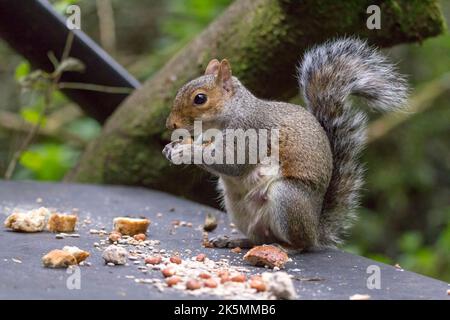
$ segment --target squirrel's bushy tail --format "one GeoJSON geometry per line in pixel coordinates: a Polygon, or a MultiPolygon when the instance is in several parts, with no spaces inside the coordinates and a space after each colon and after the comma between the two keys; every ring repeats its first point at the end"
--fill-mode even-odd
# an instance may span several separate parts
{"type": "Polygon", "coordinates": [[[313,113],[325,130],[330,141],[333,158],[333,174],[325,197],[320,221],[321,229],[320,241],[323,246],[333,245],[339,242],[339,237],[346,229],[354,216],[354,210],[358,204],[359,189],[362,185],[363,167],[359,161],[359,155],[366,142],[366,115],[363,111],[353,109],[348,98],[351,94],[366,98],[370,107],[377,110],[385,111],[394,110],[402,107],[407,99],[407,87],[405,79],[396,72],[395,67],[391,64],[373,48],[368,47],[366,43],[357,39],[346,38],[321,44],[306,53],[302,62],[298,69],[299,82],[308,109],[313,113]]]}

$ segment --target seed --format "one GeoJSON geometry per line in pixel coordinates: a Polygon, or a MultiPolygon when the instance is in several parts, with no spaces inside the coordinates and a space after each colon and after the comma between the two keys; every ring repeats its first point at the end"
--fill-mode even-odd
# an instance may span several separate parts
{"type": "Polygon", "coordinates": [[[181,264],[182,263],[182,259],[178,256],[173,256],[170,258],[170,262],[177,264],[181,264]]]}
{"type": "Polygon", "coordinates": [[[148,257],[145,259],[145,263],[148,264],[155,265],[161,263],[162,259],[161,256],[150,256],[152,257],[148,257]]]}
{"type": "Polygon", "coordinates": [[[241,253],[242,249],[240,247],[236,247],[230,250],[234,253],[241,253]]]}
{"type": "Polygon", "coordinates": [[[245,275],[241,273],[241,274],[236,275],[231,278],[231,281],[236,282],[245,282],[246,278],[246,276],[245,275]]]}
{"type": "Polygon", "coordinates": [[[211,275],[205,272],[203,272],[199,274],[199,277],[202,279],[210,279],[211,277],[211,275]]]}
{"type": "Polygon", "coordinates": [[[217,286],[217,282],[212,279],[207,279],[204,283],[205,287],[212,288],[216,288],[217,286]]]}
{"type": "Polygon", "coordinates": [[[192,279],[190,280],[188,280],[186,284],[186,288],[190,290],[196,290],[201,288],[202,287],[202,283],[196,280],[192,279]]]}
{"type": "Polygon", "coordinates": [[[181,281],[181,278],[177,276],[172,276],[166,279],[167,286],[168,285],[170,287],[174,285],[175,285],[181,281]]]}
{"type": "Polygon", "coordinates": [[[163,276],[167,278],[167,277],[171,277],[171,276],[175,275],[175,270],[171,268],[166,268],[162,270],[162,272],[163,276]]]}
{"type": "Polygon", "coordinates": [[[258,291],[256,292],[261,292],[266,291],[266,287],[265,283],[261,280],[257,279],[252,279],[250,282],[250,288],[256,289],[258,291]]]}
{"type": "Polygon", "coordinates": [[[205,254],[200,254],[196,256],[196,260],[199,262],[203,262],[205,260],[206,256],[205,254]]]}
{"type": "Polygon", "coordinates": [[[207,213],[207,215],[205,219],[204,225],[203,227],[204,231],[210,232],[216,229],[218,223],[215,215],[211,213],[207,213]]]}
{"type": "Polygon", "coordinates": [[[146,235],[142,233],[138,234],[137,234],[133,236],[134,239],[138,241],[145,241],[146,239],[146,235]]]}

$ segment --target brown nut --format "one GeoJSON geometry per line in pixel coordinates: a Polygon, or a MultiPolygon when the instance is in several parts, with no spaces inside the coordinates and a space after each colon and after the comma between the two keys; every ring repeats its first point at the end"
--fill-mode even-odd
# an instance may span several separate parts
{"type": "Polygon", "coordinates": [[[170,258],[170,262],[177,264],[181,264],[182,263],[182,259],[178,256],[173,256],[170,258]]]}
{"type": "Polygon", "coordinates": [[[186,288],[190,290],[196,290],[201,288],[202,287],[202,283],[200,281],[193,279],[189,280],[188,280],[186,284],[186,288]]]}
{"type": "Polygon", "coordinates": [[[138,241],[145,241],[146,239],[146,235],[142,233],[141,233],[134,235],[133,238],[138,241]]]}
{"type": "Polygon", "coordinates": [[[170,276],[172,277],[168,277],[166,280],[167,285],[170,287],[174,285],[175,285],[181,281],[181,278],[177,276],[170,276]]]}
{"type": "Polygon", "coordinates": [[[203,272],[199,274],[199,277],[202,279],[210,279],[211,277],[211,275],[209,273],[203,272]]]}
{"type": "Polygon", "coordinates": [[[231,281],[236,282],[245,282],[246,280],[246,275],[241,273],[236,275],[231,278],[231,281]]]}
{"type": "Polygon", "coordinates": [[[176,274],[175,270],[173,268],[166,268],[161,271],[164,277],[170,277],[176,274]]]}
{"type": "Polygon", "coordinates": [[[145,259],[145,263],[148,264],[154,265],[159,264],[160,264],[162,260],[161,256],[150,256],[152,257],[148,257],[145,259]]]}
{"type": "Polygon", "coordinates": [[[264,282],[262,280],[258,279],[252,279],[249,284],[251,286],[249,287],[257,290],[257,292],[261,292],[266,291],[266,286],[264,282]]]}
{"type": "Polygon", "coordinates": [[[204,281],[204,286],[210,288],[216,288],[218,285],[216,281],[212,279],[206,279],[208,280],[204,281]]]}

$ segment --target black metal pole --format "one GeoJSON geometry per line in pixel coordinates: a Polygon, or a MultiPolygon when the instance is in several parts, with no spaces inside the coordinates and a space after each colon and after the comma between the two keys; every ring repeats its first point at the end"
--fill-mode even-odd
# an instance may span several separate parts
{"type": "MultiPolygon", "coordinates": [[[[0,36],[15,50],[26,58],[34,68],[38,68],[50,72],[53,68],[47,53],[51,50],[57,58],[61,57],[66,41],[69,30],[63,17],[56,13],[47,0],[0,0],[0,36]]],[[[69,82],[75,82],[90,83],[107,86],[137,88],[141,84],[132,76],[84,33],[79,30],[74,30],[74,38],[70,56],[77,58],[85,64],[86,68],[84,73],[70,72],[65,73],[60,81],[69,82]]],[[[103,123],[122,101],[126,98],[127,94],[108,93],[84,90],[64,89],[63,93],[76,103],[89,115],[103,123]]]]}

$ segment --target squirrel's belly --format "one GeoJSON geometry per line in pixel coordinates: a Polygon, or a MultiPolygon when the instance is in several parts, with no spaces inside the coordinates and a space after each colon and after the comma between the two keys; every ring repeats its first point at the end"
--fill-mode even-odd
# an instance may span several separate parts
{"type": "Polygon", "coordinates": [[[256,168],[245,177],[233,178],[235,177],[221,177],[219,183],[222,193],[226,210],[235,226],[251,240],[263,243],[277,242],[285,239],[276,226],[277,224],[271,220],[275,218],[274,211],[276,207],[271,195],[270,188],[272,183],[282,177],[278,174],[270,175],[261,175],[260,168],[256,168]]]}

